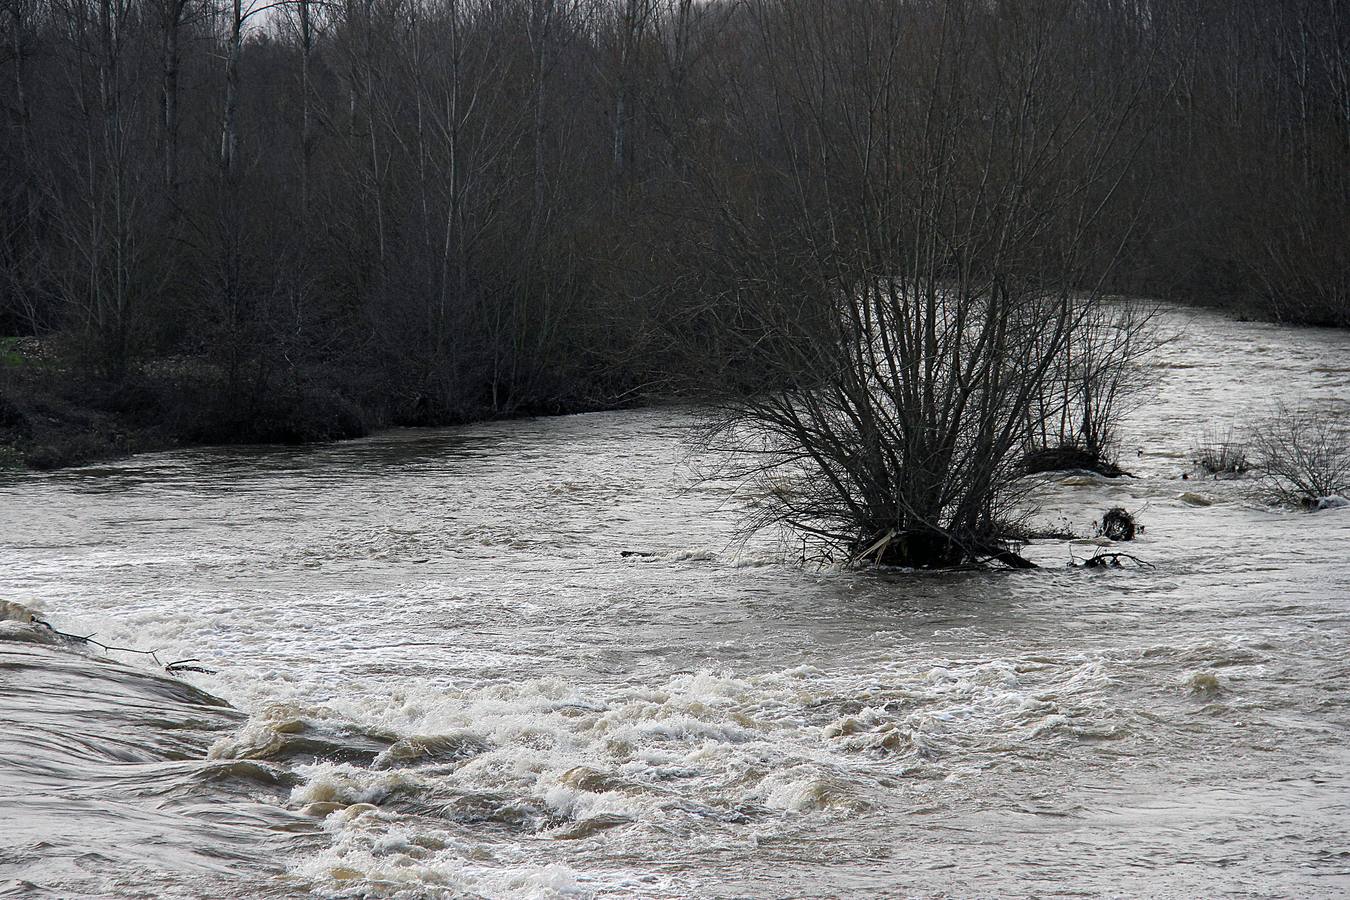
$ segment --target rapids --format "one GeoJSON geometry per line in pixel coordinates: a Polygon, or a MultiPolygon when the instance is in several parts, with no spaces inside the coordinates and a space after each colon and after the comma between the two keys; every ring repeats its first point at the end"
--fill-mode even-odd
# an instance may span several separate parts
{"type": "Polygon", "coordinates": [[[1090,572],[1064,565],[1094,549],[1090,541],[1034,543],[1041,571],[934,574],[819,570],[794,564],[795,547],[770,534],[739,543],[734,528],[754,493],[737,484],[694,477],[701,460],[686,440],[697,410],[664,408],[408,432],[319,447],[190,449],[51,474],[0,476],[0,599],[23,604],[60,629],[171,658],[196,657],[216,672],[167,675],[146,658],[66,642],[17,616],[0,623],[0,897],[834,897],[1067,894],[1119,896],[1338,896],[1350,891],[1350,508],[1294,513],[1252,501],[1245,481],[1180,480],[1201,432],[1265,414],[1276,401],[1317,404],[1350,417],[1350,334],[1235,322],[1211,313],[1167,310],[1161,324],[1177,336],[1156,358],[1156,385],[1128,420],[1121,463],[1139,478],[1045,477],[1037,490],[1044,519],[1084,534],[1110,505],[1134,510],[1146,529],[1128,549],[1152,567],[1090,572]]]}

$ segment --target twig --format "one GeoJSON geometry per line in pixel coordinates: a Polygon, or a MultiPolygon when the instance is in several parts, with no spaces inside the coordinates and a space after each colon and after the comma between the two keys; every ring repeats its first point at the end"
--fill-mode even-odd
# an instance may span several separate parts
{"type": "Polygon", "coordinates": [[[200,665],[193,665],[192,663],[200,662],[199,658],[193,657],[171,662],[164,666],[165,671],[172,673],[183,672],[195,672],[207,674],[216,674],[216,671],[200,665]]]}

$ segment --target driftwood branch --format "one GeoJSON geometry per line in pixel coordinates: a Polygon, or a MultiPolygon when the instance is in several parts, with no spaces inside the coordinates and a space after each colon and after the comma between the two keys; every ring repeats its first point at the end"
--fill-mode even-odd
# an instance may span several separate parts
{"type": "Polygon", "coordinates": [[[148,650],[110,645],[95,639],[94,633],[87,635],[78,635],[58,630],[48,622],[33,615],[32,622],[46,629],[50,632],[70,642],[96,646],[107,652],[112,651],[136,654],[147,656],[167,672],[173,673],[184,672],[198,672],[206,674],[215,674],[215,670],[194,664],[201,661],[197,658],[189,658],[163,663],[158,656],[158,649],[148,650]]]}
{"type": "Polygon", "coordinates": [[[1099,553],[1084,561],[1083,568],[1123,568],[1121,560],[1128,560],[1142,567],[1152,568],[1152,565],[1130,554],[1117,552],[1099,553]]]}

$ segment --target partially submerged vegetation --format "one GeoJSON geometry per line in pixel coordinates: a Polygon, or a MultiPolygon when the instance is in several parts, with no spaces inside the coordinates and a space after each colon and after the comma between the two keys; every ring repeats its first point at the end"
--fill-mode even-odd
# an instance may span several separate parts
{"type": "Polygon", "coordinates": [[[1088,471],[1110,478],[1125,477],[1130,474],[1109,458],[1104,458],[1100,451],[1095,451],[1071,444],[1033,449],[1024,454],[1021,461],[1021,466],[1024,473],[1030,475],[1053,472],[1088,471]]]}
{"type": "Polygon", "coordinates": [[[1271,504],[1314,510],[1344,505],[1350,495],[1350,426],[1313,407],[1292,407],[1280,405],[1254,423],[1241,428],[1230,427],[1220,435],[1214,430],[1206,432],[1192,453],[1192,461],[1203,474],[1216,478],[1248,478],[1253,495],[1271,504]]]}
{"type": "Polygon", "coordinates": [[[1311,510],[1343,505],[1350,496],[1350,427],[1314,409],[1279,407],[1269,419],[1253,431],[1252,443],[1256,456],[1256,470],[1260,475],[1261,490],[1270,502],[1311,510]]]}
{"type": "Polygon", "coordinates": [[[1140,529],[1134,515],[1123,507],[1112,507],[1102,517],[1099,528],[1100,534],[1109,540],[1119,542],[1132,541],[1140,529]]]}
{"type": "Polygon", "coordinates": [[[1206,431],[1192,453],[1192,463],[1205,474],[1216,477],[1229,477],[1242,476],[1252,469],[1248,441],[1232,427],[1221,434],[1213,429],[1206,431]]]}

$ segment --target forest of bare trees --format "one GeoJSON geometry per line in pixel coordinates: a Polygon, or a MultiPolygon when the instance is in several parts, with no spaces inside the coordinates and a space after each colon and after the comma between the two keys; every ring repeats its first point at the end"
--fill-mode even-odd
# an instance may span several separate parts
{"type": "MultiPolygon", "coordinates": [[[[912,458],[968,452],[971,466],[1000,465],[1023,433],[992,431],[976,411],[1013,403],[1016,420],[1043,429],[1053,416],[1031,414],[1049,396],[1070,397],[1073,361],[1089,359],[1078,324],[1104,315],[1089,299],[1113,292],[1207,301],[1288,321],[1350,325],[1350,12],[1341,0],[197,0],[4,0],[0,18],[0,336],[40,342],[43,378],[77,381],[118,409],[148,406],[182,440],[295,440],[355,433],[373,424],[451,422],[486,416],[607,406],[700,384],[762,397],[882,340],[914,341],[913,364],[955,353],[955,370],[907,380],[863,359],[832,410],[884,435],[874,392],[900,383],[950,434],[907,449],[912,458]]],[[[917,482],[908,496],[977,535],[984,512],[917,482]]],[[[889,477],[880,459],[859,477],[889,477]]]]}

